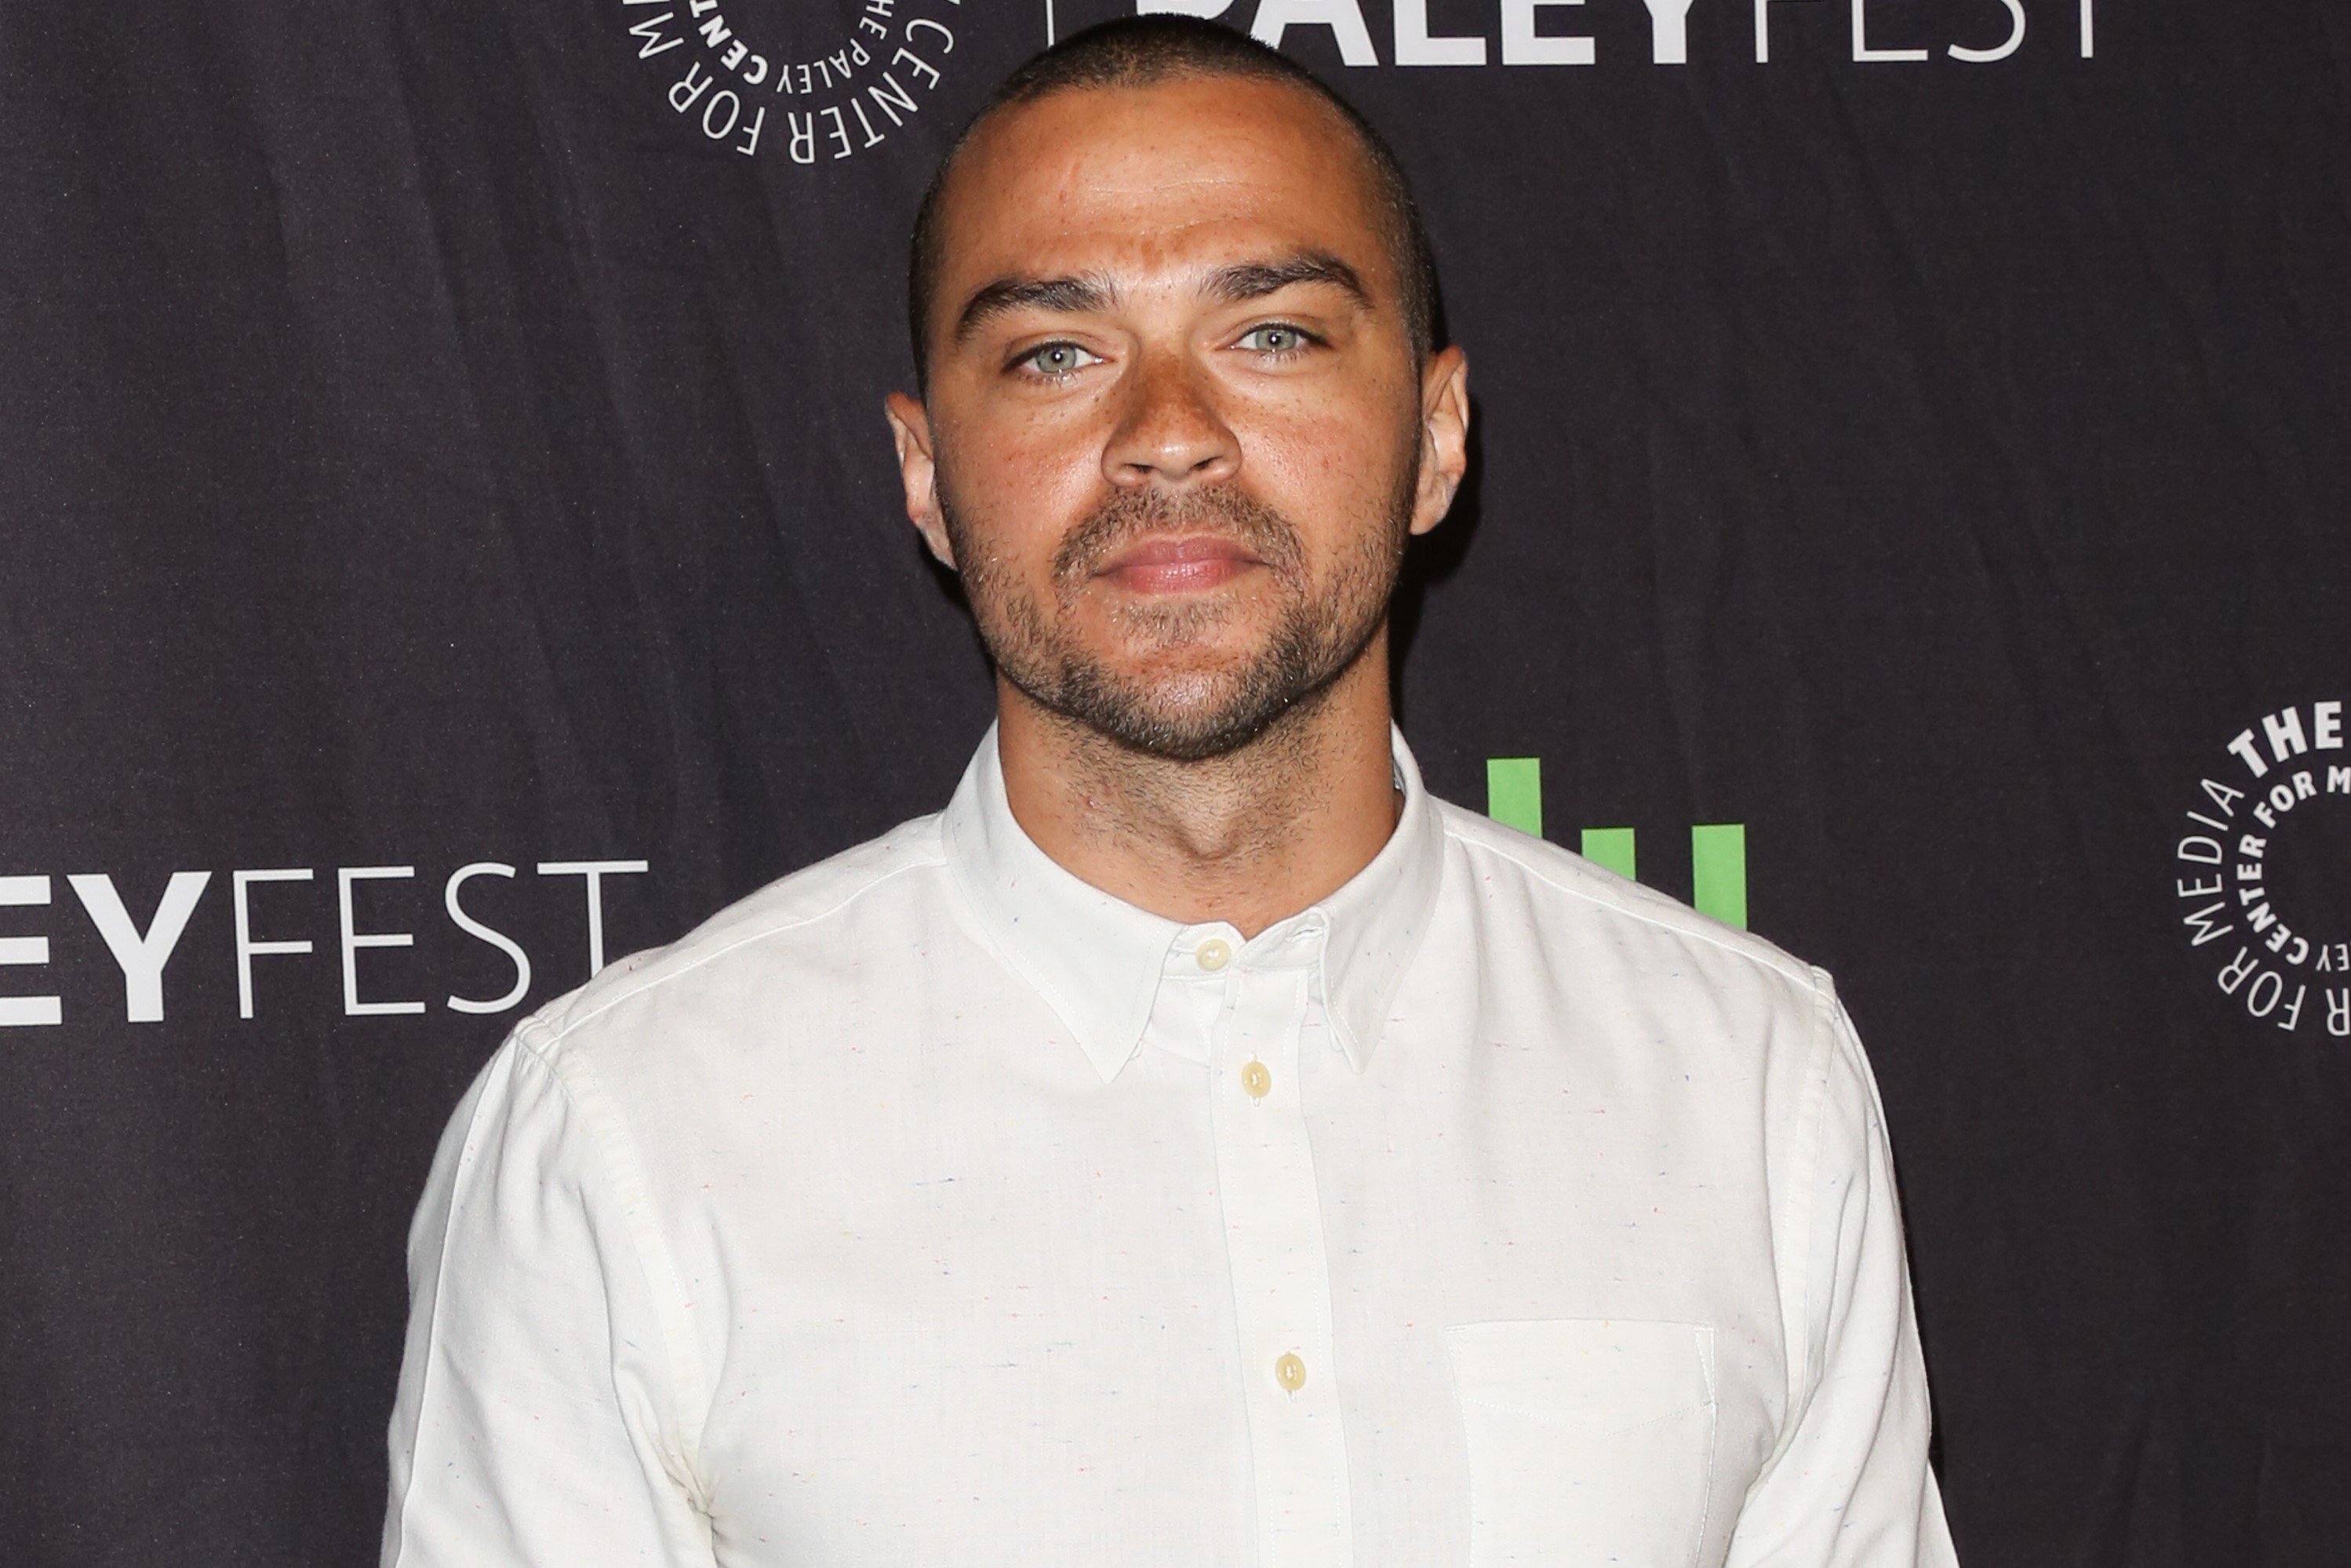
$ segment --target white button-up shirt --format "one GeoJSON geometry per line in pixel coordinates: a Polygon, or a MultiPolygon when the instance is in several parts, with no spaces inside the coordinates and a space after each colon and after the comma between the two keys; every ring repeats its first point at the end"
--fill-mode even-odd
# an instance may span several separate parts
{"type": "Polygon", "coordinates": [[[1953,1559],[1928,1456],[1928,1407],[1881,1111],[1863,1053],[1823,973],[1567,852],[1428,797],[1399,738],[1400,823],[1375,860],[1330,898],[1258,934],[1158,918],[1084,884],[1038,850],[1008,811],[992,732],[946,810],[770,885],[669,948],[621,962],[520,1025],[459,1106],[440,1149],[410,1240],[413,1312],[392,1431],[384,1563],[401,1568],[1019,1564],[1405,1568],[1520,1563],[1651,1568],[1949,1564],[1953,1559]]]}

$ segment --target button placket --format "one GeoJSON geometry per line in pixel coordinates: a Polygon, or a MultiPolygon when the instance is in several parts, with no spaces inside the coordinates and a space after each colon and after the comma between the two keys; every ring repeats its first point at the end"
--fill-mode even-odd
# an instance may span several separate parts
{"type": "Polygon", "coordinates": [[[1259,1562],[1270,1568],[1334,1568],[1353,1561],[1347,1471],[1337,1386],[1330,1349],[1332,1306],[1318,1194],[1300,1092],[1299,1040],[1309,999],[1309,971],[1295,967],[1255,973],[1243,967],[1228,976],[1228,998],[1212,1041],[1212,1123],[1245,1375],[1243,1378],[1259,1502],[1259,1562]]]}

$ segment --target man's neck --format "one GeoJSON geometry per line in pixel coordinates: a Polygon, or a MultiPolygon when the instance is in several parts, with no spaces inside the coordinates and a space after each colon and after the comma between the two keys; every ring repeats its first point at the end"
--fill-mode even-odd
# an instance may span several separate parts
{"type": "Polygon", "coordinates": [[[1000,683],[998,754],[1015,821],[1049,857],[1085,882],[1147,911],[1186,924],[1227,921],[1248,937],[1317,902],[1347,882],[1375,856],[1394,831],[1400,802],[1393,782],[1384,636],[1330,686],[1232,754],[1199,762],[1177,762],[1140,754],[1044,709],[1000,683]]]}

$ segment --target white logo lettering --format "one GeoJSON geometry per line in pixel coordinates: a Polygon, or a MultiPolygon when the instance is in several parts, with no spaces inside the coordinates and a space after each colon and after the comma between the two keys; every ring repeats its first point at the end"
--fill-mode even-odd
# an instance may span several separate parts
{"type": "MultiPolygon", "coordinates": [[[[62,1004],[58,996],[0,996],[0,1027],[36,1027],[57,1025],[61,1020],[62,1004]]],[[[0,907],[41,907],[51,903],[51,879],[45,875],[0,876],[0,907]]],[[[49,962],[48,938],[45,936],[0,936],[0,966],[42,967],[49,962]]]]}
{"type": "Polygon", "coordinates": [[[140,934],[109,874],[73,874],[68,881],[124,975],[126,1022],[162,1022],[165,1017],[162,980],[163,970],[211,879],[210,872],[176,872],[172,874],[145,935],[140,934]]]}
{"type": "Polygon", "coordinates": [[[313,944],[307,938],[275,941],[256,941],[252,936],[248,891],[254,883],[310,881],[314,873],[308,867],[236,871],[232,877],[240,1018],[254,1019],[252,957],[261,955],[308,955],[313,951],[313,944]]]}

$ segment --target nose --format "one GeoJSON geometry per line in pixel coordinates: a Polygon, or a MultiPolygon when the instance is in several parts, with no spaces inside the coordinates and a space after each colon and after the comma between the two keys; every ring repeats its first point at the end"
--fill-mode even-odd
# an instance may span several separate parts
{"type": "Polygon", "coordinates": [[[1237,437],[1220,415],[1198,372],[1179,354],[1160,354],[1143,357],[1129,380],[1125,405],[1103,454],[1104,476],[1113,486],[1124,490],[1155,483],[1190,487],[1209,486],[1232,476],[1239,467],[1240,453],[1237,437]]]}

